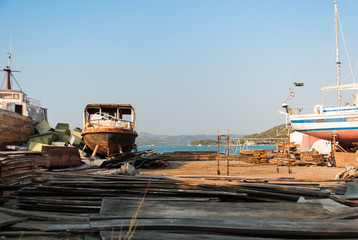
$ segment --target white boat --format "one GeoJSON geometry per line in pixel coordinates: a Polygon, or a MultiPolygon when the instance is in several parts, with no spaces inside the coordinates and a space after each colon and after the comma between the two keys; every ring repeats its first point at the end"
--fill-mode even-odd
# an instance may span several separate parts
{"type": "Polygon", "coordinates": [[[355,144],[353,143],[358,143],[358,94],[353,94],[353,104],[346,106],[342,106],[341,101],[341,91],[348,90],[358,90],[358,84],[356,83],[342,85],[340,79],[340,65],[338,47],[338,21],[337,0],[334,3],[335,8],[336,40],[336,56],[337,78],[337,86],[323,87],[320,91],[337,91],[338,99],[338,106],[334,107],[327,107],[323,104],[314,106],[313,113],[307,114],[302,114],[302,108],[297,108],[294,114],[293,111],[285,102],[282,107],[286,108],[286,112],[287,120],[294,131],[298,131],[306,134],[312,136],[330,141],[334,140],[338,141],[341,146],[350,146],[355,144]]]}

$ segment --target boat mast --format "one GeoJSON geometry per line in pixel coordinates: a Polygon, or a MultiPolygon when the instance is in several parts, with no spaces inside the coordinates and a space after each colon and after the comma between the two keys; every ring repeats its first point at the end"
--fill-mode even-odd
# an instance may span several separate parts
{"type": "Polygon", "coordinates": [[[11,62],[12,50],[12,46],[10,41],[9,57],[8,64],[8,66],[2,70],[6,72],[6,90],[10,90],[12,89],[11,84],[11,62]]]}
{"type": "MultiPolygon", "coordinates": [[[[339,60],[338,40],[338,15],[337,4],[337,0],[335,0],[334,4],[335,8],[335,23],[336,41],[336,58],[337,76],[337,82],[338,88],[340,85],[340,66],[341,62],[339,60]]],[[[339,87],[337,91],[338,95],[338,106],[341,107],[341,93],[339,89],[339,87]]]]}
{"type": "MultiPolygon", "coordinates": [[[[12,90],[12,79],[15,80],[16,83],[21,91],[22,91],[21,87],[20,86],[13,75],[12,72],[19,72],[21,71],[13,70],[12,71],[11,66],[12,50],[12,45],[10,41],[10,44],[8,56],[9,60],[8,61],[8,66],[0,71],[4,71],[5,72],[6,86],[5,90],[12,90]]],[[[2,83],[1,86],[2,88],[2,83]]]]}

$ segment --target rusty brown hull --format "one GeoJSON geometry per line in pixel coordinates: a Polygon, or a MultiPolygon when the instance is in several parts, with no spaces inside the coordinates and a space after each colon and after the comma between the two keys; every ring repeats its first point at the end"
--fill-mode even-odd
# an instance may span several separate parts
{"type": "Polygon", "coordinates": [[[29,136],[34,135],[34,122],[28,117],[24,116],[8,111],[0,109],[0,150],[5,150],[7,145],[21,145],[27,142],[29,136]]]}
{"type": "Polygon", "coordinates": [[[112,132],[82,132],[84,143],[93,151],[98,143],[99,146],[97,152],[97,154],[105,156],[109,156],[115,153],[119,153],[119,146],[121,146],[123,152],[129,152],[133,149],[137,135],[136,133],[116,132],[110,131],[112,132]]]}

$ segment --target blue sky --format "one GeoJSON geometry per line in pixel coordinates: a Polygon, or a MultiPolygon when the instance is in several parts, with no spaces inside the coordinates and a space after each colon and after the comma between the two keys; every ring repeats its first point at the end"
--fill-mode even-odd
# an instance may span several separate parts
{"type": "MultiPolygon", "coordinates": [[[[333,0],[273,0],[269,1],[259,0],[246,1],[240,0],[193,0],[111,1],[79,0],[75,1],[19,0],[0,0],[1,37],[0,42],[0,67],[6,66],[10,35],[12,36],[14,67],[22,72],[15,75],[22,88],[30,97],[40,100],[43,106],[48,108],[50,124],[54,127],[57,122],[68,122],[72,128],[82,125],[82,113],[86,103],[101,102],[111,102],[130,103],[135,107],[137,115],[137,130],[158,134],[216,134],[218,129],[224,132],[229,129],[231,133],[244,134],[260,132],[285,122],[285,118],[276,112],[287,98],[290,72],[292,82],[304,82],[305,87],[297,89],[294,104],[310,109],[321,101],[319,87],[335,84],[334,28],[334,15],[333,0]]],[[[339,11],[352,66],[356,73],[358,54],[357,43],[358,1],[342,0],[339,4],[339,11]]],[[[342,43],[342,79],[349,70],[342,43]]],[[[335,93],[327,97],[327,104],[335,104],[335,93]]]]}

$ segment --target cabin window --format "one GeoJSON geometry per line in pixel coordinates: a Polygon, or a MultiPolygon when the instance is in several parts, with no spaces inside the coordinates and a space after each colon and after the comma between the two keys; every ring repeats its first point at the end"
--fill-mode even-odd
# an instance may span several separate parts
{"type": "Polygon", "coordinates": [[[131,109],[122,109],[118,110],[120,111],[120,119],[128,121],[131,121],[131,113],[132,115],[131,109]]]}
{"type": "Polygon", "coordinates": [[[14,94],[13,97],[13,99],[20,99],[19,94],[14,94]]]}
{"type": "Polygon", "coordinates": [[[122,120],[131,121],[131,115],[123,114],[122,116],[122,120]]]}
{"type": "Polygon", "coordinates": [[[323,119],[317,119],[316,122],[318,123],[322,123],[326,121],[323,119]]]}
{"type": "Polygon", "coordinates": [[[1,96],[2,99],[12,99],[12,94],[6,93],[2,93],[1,96]]]}
{"type": "Polygon", "coordinates": [[[93,120],[94,115],[97,114],[96,118],[98,115],[99,117],[100,109],[98,108],[89,108],[91,109],[87,109],[86,118],[86,119],[91,120],[93,120]]]}
{"type": "Polygon", "coordinates": [[[132,109],[125,109],[109,107],[105,107],[101,108],[88,108],[86,111],[86,119],[92,121],[103,119],[110,119],[112,120],[119,119],[131,122],[132,120],[132,109]]]}
{"type": "Polygon", "coordinates": [[[102,114],[105,116],[111,116],[115,118],[117,118],[117,109],[113,108],[102,108],[102,114]]]}

